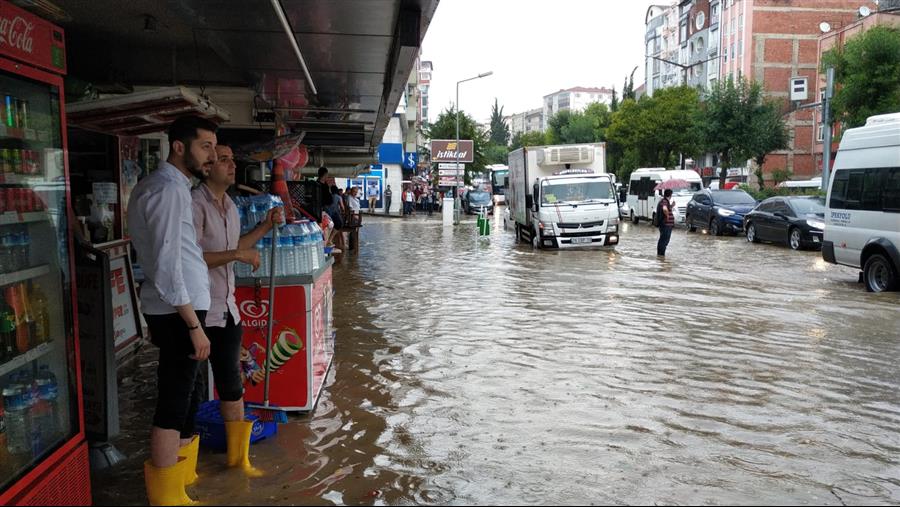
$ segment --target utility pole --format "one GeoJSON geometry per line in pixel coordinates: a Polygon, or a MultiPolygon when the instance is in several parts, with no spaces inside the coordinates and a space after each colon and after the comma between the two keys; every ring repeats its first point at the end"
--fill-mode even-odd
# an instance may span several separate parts
{"type": "Polygon", "coordinates": [[[832,66],[826,69],[826,84],[825,95],[823,101],[823,165],[822,184],[821,189],[826,192],[830,181],[830,163],[832,148],[832,140],[833,136],[832,129],[831,105],[834,89],[835,70],[832,66]]]}
{"type": "Polygon", "coordinates": [[[454,225],[458,225],[460,221],[461,206],[459,196],[460,177],[464,179],[464,172],[460,175],[459,153],[460,131],[460,117],[459,94],[459,85],[462,83],[486,77],[492,75],[494,71],[490,71],[474,77],[458,81],[456,85],[456,157],[455,169],[457,172],[457,186],[454,187],[454,225]]]}

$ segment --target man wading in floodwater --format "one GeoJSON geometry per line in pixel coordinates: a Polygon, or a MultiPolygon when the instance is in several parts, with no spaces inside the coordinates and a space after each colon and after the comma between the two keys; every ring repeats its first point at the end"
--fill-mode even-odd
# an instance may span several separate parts
{"type": "Polygon", "coordinates": [[[673,192],[671,189],[666,189],[664,193],[664,197],[658,205],[656,214],[659,225],[660,232],[660,236],[657,247],[657,254],[661,257],[665,257],[667,248],[669,244],[675,223],[673,206],[671,200],[673,192]]]}

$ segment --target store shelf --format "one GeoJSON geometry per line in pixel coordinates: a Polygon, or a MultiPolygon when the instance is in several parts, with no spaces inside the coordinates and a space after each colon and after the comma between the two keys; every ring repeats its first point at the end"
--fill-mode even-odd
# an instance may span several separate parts
{"type": "Polygon", "coordinates": [[[45,183],[48,181],[43,174],[30,175],[10,173],[4,173],[0,175],[0,183],[16,185],[35,185],[45,183]]]}
{"type": "Polygon", "coordinates": [[[9,361],[0,365],[0,377],[4,376],[50,353],[53,349],[53,342],[51,342],[42,344],[37,347],[32,349],[24,354],[20,355],[9,361]]]}
{"type": "Polygon", "coordinates": [[[28,212],[24,213],[10,212],[0,213],[0,226],[24,224],[47,221],[49,220],[49,215],[45,212],[28,212]]]}
{"type": "Polygon", "coordinates": [[[49,139],[49,132],[45,131],[38,131],[34,129],[29,129],[11,128],[4,125],[0,125],[0,139],[10,139],[32,141],[47,142],[49,139]]]}
{"type": "Polygon", "coordinates": [[[20,271],[2,274],[0,274],[0,287],[11,285],[26,281],[46,275],[50,273],[50,269],[49,265],[44,265],[35,267],[20,271]]]}

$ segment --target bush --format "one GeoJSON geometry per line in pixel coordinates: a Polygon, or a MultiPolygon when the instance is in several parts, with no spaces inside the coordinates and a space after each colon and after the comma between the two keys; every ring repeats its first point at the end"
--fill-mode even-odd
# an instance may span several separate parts
{"type": "Polygon", "coordinates": [[[744,184],[739,187],[757,200],[760,201],[777,196],[808,196],[825,197],[825,192],[820,189],[798,188],[766,188],[759,190],[754,190],[748,185],[744,184]]]}

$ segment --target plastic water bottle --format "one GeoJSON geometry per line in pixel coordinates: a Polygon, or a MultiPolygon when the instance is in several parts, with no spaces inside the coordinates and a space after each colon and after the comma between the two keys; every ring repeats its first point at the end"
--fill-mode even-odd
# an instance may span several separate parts
{"type": "Polygon", "coordinates": [[[322,268],[324,264],[323,256],[324,248],[324,240],[319,225],[311,222],[310,226],[312,230],[313,243],[313,248],[311,255],[313,258],[313,263],[312,270],[316,271],[322,268]]]}
{"type": "Polygon", "coordinates": [[[17,270],[23,270],[29,268],[30,248],[30,237],[27,231],[21,231],[17,236],[16,250],[15,250],[17,270]]]}
{"type": "Polygon", "coordinates": [[[264,272],[268,264],[268,257],[266,254],[264,239],[260,239],[256,244],[256,248],[259,253],[260,257],[260,264],[259,268],[255,271],[255,276],[259,278],[264,277],[264,272]]]}
{"type": "Polygon", "coordinates": [[[41,399],[47,401],[50,405],[53,419],[52,424],[52,433],[49,433],[50,438],[54,438],[58,436],[66,426],[66,414],[63,413],[59,403],[59,385],[56,376],[53,374],[48,365],[41,365],[38,377],[38,386],[41,399]]]}
{"type": "Polygon", "coordinates": [[[2,391],[6,422],[7,436],[7,448],[10,454],[17,455],[28,454],[31,449],[31,427],[28,415],[28,404],[24,386],[14,384],[7,387],[2,391]]]}
{"type": "Polygon", "coordinates": [[[12,233],[7,232],[0,236],[0,272],[7,273],[16,271],[14,255],[15,242],[15,238],[12,233]]]}
{"type": "Polygon", "coordinates": [[[280,228],[277,244],[277,256],[276,276],[288,276],[293,275],[294,265],[293,241],[287,226],[280,228]]]}

